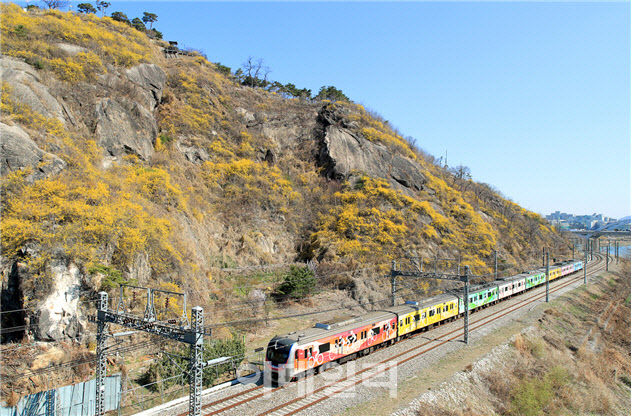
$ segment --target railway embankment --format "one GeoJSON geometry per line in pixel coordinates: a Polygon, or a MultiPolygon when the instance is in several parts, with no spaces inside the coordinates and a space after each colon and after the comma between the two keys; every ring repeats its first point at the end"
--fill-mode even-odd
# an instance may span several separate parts
{"type": "MultiPolygon", "coordinates": [[[[521,319],[498,329],[471,347],[460,350],[442,359],[433,369],[399,386],[399,407],[374,411],[379,414],[414,415],[631,415],[631,275],[630,261],[619,265],[614,273],[603,272],[597,275],[596,280],[558,297],[549,304],[540,304],[523,315],[521,319]]],[[[366,407],[347,411],[355,415],[366,407]]]]}

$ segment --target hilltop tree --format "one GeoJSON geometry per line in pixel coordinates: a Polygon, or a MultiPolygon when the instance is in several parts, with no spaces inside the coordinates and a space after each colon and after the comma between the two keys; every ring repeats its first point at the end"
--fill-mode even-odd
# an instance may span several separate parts
{"type": "Polygon", "coordinates": [[[149,23],[150,25],[150,31],[152,28],[152,24],[157,21],[158,18],[156,14],[152,13],[144,12],[143,15],[142,22],[146,23],[145,24],[149,23]]]}
{"type": "Polygon", "coordinates": [[[110,5],[110,3],[102,0],[97,0],[96,3],[97,9],[102,12],[101,13],[102,16],[100,17],[103,17],[105,13],[105,11],[110,5]]]}
{"type": "Polygon", "coordinates": [[[269,67],[264,67],[262,58],[256,59],[249,56],[246,62],[243,63],[242,66],[245,75],[242,84],[247,85],[253,88],[258,87],[265,87],[270,83],[266,80],[271,71],[269,67]],[[259,78],[262,76],[263,74],[263,78],[259,78]]]}
{"type": "Polygon", "coordinates": [[[69,2],[68,0],[42,0],[43,3],[50,9],[60,9],[68,6],[69,2]]]}
{"type": "Polygon", "coordinates": [[[343,101],[349,101],[349,99],[342,91],[338,89],[333,86],[322,86],[319,91],[315,99],[320,100],[343,101]]]}
{"type": "Polygon", "coordinates": [[[113,20],[121,22],[126,23],[129,25],[131,25],[131,23],[128,17],[122,12],[116,11],[111,14],[111,17],[113,20]]]}
{"type": "Polygon", "coordinates": [[[91,4],[87,3],[82,3],[77,6],[77,11],[84,14],[93,13],[95,13],[95,15],[97,11],[91,4]]]}
{"type": "Polygon", "coordinates": [[[452,173],[454,177],[458,179],[464,180],[468,180],[472,179],[471,172],[470,168],[461,164],[457,166],[450,169],[451,175],[452,173]]]}
{"type": "Polygon", "coordinates": [[[138,31],[145,32],[146,28],[144,23],[142,22],[140,18],[136,17],[131,21],[131,24],[134,28],[138,30],[138,31]]]}

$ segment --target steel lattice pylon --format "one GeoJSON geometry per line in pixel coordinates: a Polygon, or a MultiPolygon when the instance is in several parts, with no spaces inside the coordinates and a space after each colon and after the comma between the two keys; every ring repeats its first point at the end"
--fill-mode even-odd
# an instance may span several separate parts
{"type": "Polygon", "coordinates": [[[192,339],[190,344],[190,373],[189,377],[190,391],[189,416],[197,416],[201,415],[201,400],[203,367],[202,363],[203,343],[203,335],[201,332],[203,328],[203,309],[199,307],[192,308],[191,329],[192,339]]]}
{"type": "MultiPolygon", "coordinates": [[[[156,319],[153,293],[158,292],[183,296],[186,304],[186,295],[179,293],[153,289],[148,289],[148,299],[143,318],[126,312],[120,300],[116,310],[108,310],[108,294],[100,291],[96,317],[91,318],[97,325],[96,405],[95,415],[105,415],[105,394],[106,360],[107,355],[106,346],[107,340],[110,336],[107,331],[109,322],[139,331],[150,333],[189,344],[191,348],[189,377],[190,389],[190,402],[189,411],[190,415],[201,415],[202,372],[204,367],[202,360],[204,335],[211,336],[211,331],[203,328],[203,307],[192,307],[191,314],[192,319],[190,327],[183,305],[183,312],[180,325],[175,325],[177,320],[167,323],[156,319]]],[[[139,286],[128,286],[139,289],[139,286]]]]}
{"type": "MultiPolygon", "coordinates": [[[[95,416],[103,416],[105,412],[105,391],[106,365],[106,356],[105,352],[107,339],[106,331],[107,333],[108,323],[104,321],[98,321],[97,340],[97,356],[96,379],[96,395],[95,416]]],[[[99,293],[98,311],[107,311],[108,307],[108,295],[104,292],[99,293]]]]}

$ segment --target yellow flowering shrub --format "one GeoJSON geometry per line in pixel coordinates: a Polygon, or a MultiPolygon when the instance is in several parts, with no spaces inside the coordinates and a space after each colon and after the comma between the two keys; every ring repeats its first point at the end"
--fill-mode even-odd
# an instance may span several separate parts
{"type": "Polygon", "coordinates": [[[3,17],[0,21],[0,48],[5,55],[23,59],[30,64],[40,68],[50,68],[62,79],[71,83],[93,79],[95,75],[105,71],[104,62],[127,68],[151,60],[150,40],[147,36],[123,23],[114,21],[108,17],[100,18],[90,14],[85,15],[55,10],[47,10],[42,13],[36,14],[25,12],[17,5],[12,3],[0,3],[0,13],[3,17]],[[61,42],[81,47],[86,50],[75,54],[67,53],[57,46],[61,42]]]}
{"type": "Polygon", "coordinates": [[[299,198],[299,193],[293,190],[291,182],[283,176],[279,168],[247,159],[241,159],[226,163],[219,163],[205,162],[203,169],[203,175],[209,187],[218,191],[227,207],[232,202],[241,206],[260,206],[265,208],[270,207],[278,210],[295,201],[299,198]]]}
{"type": "Polygon", "coordinates": [[[28,261],[31,268],[42,267],[56,249],[60,248],[74,261],[86,265],[108,261],[117,266],[127,266],[137,252],[147,252],[155,274],[166,274],[181,257],[171,242],[172,226],[170,221],[150,213],[151,206],[186,208],[182,191],[171,183],[170,175],[161,168],[145,167],[135,158],[127,158],[123,165],[104,171],[98,168],[102,155],[93,139],[85,139],[67,131],[59,120],[45,117],[14,98],[8,84],[2,83],[1,120],[6,123],[19,123],[26,131],[41,137],[40,145],[55,144],[60,148],[55,153],[68,163],[68,167],[56,176],[29,183],[25,179],[31,169],[15,171],[5,175],[1,183],[3,212],[0,221],[0,237],[2,241],[2,255],[13,258],[26,243],[35,242],[42,246],[39,258],[28,261]],[[111,260],[102,259],[108,248],[112,251],[111,260]]]}

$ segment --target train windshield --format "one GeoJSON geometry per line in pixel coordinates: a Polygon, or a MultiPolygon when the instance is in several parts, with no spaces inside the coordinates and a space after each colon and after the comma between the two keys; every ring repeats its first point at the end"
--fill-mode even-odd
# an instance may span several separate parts
{"type": "Polygon", "coordinates": [[[290,345],[270,344],[269,345],[266,356],[267,360],[276,365],[286,363],[289,357],[291,347],[290,345]]]}

